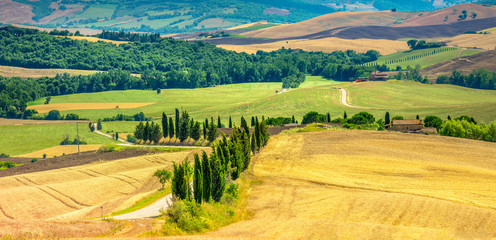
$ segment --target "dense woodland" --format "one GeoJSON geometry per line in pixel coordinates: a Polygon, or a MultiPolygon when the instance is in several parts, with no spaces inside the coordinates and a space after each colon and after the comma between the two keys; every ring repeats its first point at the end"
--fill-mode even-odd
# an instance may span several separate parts
{"type": "Polygon", "coordinates": [[[491,72],[485,69],[479,69],[471,71],[472,73],[465,75],[456,70],[453,71],[451,76],[442,75],[437,78],[436,83],[439,84],[452,84],[466,87],[482,89],[487,89],[496,90],[496,72],[491,72]]]}
{"type": "Polygon", "coordinates": [[[374,70],[372,67],[362,67],[357,64],[376,60],[379,54],[373,50],[360,54],[350,50],[331,53],[309,52],[287,49],[283,49],[269,53],[260,51],[255,54],[238,53],[222,49],[203,42],[193,42],[179,41],[168,38],[157,40],[153,37],[139,37],[137,41],[117,46],[112,43],[79,41],[38,31],[8,27],[0,29],[0,65],[4,65],[31,68],[62,68],[107,71],[89,76],[70,76],[66,74],[48,78],[22,80],[18,78],[0,78],[0,117],[24,117],[26,103],[42,97],[68,94],[133,89],[195,88],[234,83],[261,82],[283,82],[283,87],[298,87],[305,79],[305,74],[320,75],[339,80],[349,80],[374,70]],[[130,73],[138,73],[140,77],[134,76],[130,73]],[[155,42],[145,42],[150,39],[155,42]]]}

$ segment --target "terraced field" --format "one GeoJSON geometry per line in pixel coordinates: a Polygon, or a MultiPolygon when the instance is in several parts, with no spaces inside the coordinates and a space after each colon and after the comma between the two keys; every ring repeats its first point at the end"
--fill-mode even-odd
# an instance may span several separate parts
{"type": "Polygon", "coordinates": [[[250,219],[231,225],[205,236],[215,238],[219,237],[228,238],[234,236],[243,239],[297,239],[322,238],[345,239],[417,239],[496,238],[496,194],[493,190],[496,186],[496,175],[495,144],[463,139],[395,133],[359,131],[329,131],[325,132],[283,135],[274,136],[256,160],[253,170],[255,184],[251,190],[247,207],[253,214],[250,219]]]}

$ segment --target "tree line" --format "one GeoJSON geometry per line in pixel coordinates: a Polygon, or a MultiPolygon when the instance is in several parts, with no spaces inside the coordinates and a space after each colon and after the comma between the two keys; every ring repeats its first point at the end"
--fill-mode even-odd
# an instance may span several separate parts
{"type": "Polygon", "coordinates": [[[482,68],[483,69],[474,69],[471,74],[465,75],[460,72],[456,69],[453,71],[451,76],[442,75],[437,78],[436,83],[439,84],[450,84],[479,89],[485,89],[496,90],[496,72],[491,72],[486,69],[482,68]]]}
{"type": "Polygon", "coordinates": [[[228,138],[224,135],[217,144],[212,146],[213,151],[209,156],[203,151],[201,157],[197,154],[194,155],[194,165],[192,168],[187,158],[180,164],[174,164],[174,174],[172,180],[172,191],[174,195],[183,200],[194,200],[198,203],[212,201],[219,202],[225,191],[226,182],[233,181],[240,177],[240,174],[248,168],[251,160],[251,155],[255,153],[267,144],[269,137],[265,121],[259,122],[256,120],[255,128],[251,135],[246,121],[243,117],[241,120],[241,127],[235,127],[232,134],[228,138]],[[191,181],[193,186],[190,185],[191,181]]]}

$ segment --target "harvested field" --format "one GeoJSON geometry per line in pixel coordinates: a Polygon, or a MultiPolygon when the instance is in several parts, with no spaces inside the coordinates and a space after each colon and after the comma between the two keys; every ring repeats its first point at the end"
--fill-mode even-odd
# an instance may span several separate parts
{"type": "Polygon", "coordinates": [[[447,42],[448,46],[462,47],[471,48],[478,48],[488,50],[492,50],[496,49],[496,33],[490,34],[464,34],[449,38],[440,39],[439,41],[447,42]]]}
{"type": "Polygon", "coordinates": [[[295,38],[293,37],[304,36],[310,34],[341,27],[360,26],[385,26],[393,23],[398,20],[415,16],[415,13],[411,13],[384,11],[379,12],[375,11],[363,12],[337,12],[321,16],[305,21],[293,24],[282,25],[266,29],[263,29],[242,34],[246,36],[262,38],[280,39],[295,38]]]}
{"type": "MultiPolygon", "coordinates": [[[[28,158],[42,158],[45,153],[48,156],[60,156],[70,154],[78,153],[78,146],[76,145],[61,145],[59,146],[51,147],[49,148],[30,153],[17,156],[17,157],[28,158]]],[[[95,151],[99,149],[102,145],[80,145],[79,147],[81,152],[95,151]]]]}
{"type": "MultiPolygon", "coordinates": [[[[192,158],[192,153],[199,150],[156,154],[104,162],[97,162],[92,164],[33,173],[10,176],[0,178],[0,219],[25,220],[69,220],[100,217],[100,206],[103,206],[103,215],[129,207],[145,195],[152,193],[159,189],[160,183],[151,176],[158,169],[166,168],[171,169],[173,162],[181,161],[187,157],[192,158]]],[[[7,234],[6,230],[2,224],[0,228],[0,233],[7,234]]]]}
{"type": "Polygon", "coordinates": [[[282,134],[271,138],[267,146],[254,160],[253,172],[255,181],[248,198],[247,209],[254,214],[250,219],[226,227],[201,237],[253,239],[313,239],[325,236],[332,239],[419,239],[496,238],[496,194],[493,190],[496,186],[496,148],[494,143],[443,137],[383,132],[355,131],[329,131],[315,133],[293,134],[282,134]]]}
{"type": "Polygon", "coordinates": [[[33,69],[17,67],[5,66],[0,66],[0,76],[6,77],[10,77],[33,78],[40,78],[45,76],[48,77],[54,77],[59,74],[67,73],[71,75],[89,75],[99,72],[97,71],[84,70],[62,69],[33,69]]]}
{"type": "Polygon", "coordinates": [[[496,61],[496,50],[483,52],[475,55],[466,57],[462,57],[430,66],[421,70],[422,74],[427,76],[431,79],[436,79],[440,75],[445,75],[450,76],[455,69],[465,74],[470,74],[473,70],[483,68],[487,69],[490,71],[496,71],[496,65],[494,64],[496,61]]]}
{"type": "Polygon", "coordinates": [[[262,44],[240,45],[218,45],[218,47],[238,52],[255,53],[259,50],[262,50],[268,52],[280,49],[283,47],[287,49],[289,48],[294,49],[301,49],[307,51],[319,51],[328,52],[352,50],[359,52],[366,52],[369,50],[374,49],[384,55],[395,53],[399,51],[404,51],[409,49],[406,42],[389,40],[373,39],[359,39],[353,40],[330,37],[331,38],[313,39],[300,39],[296,40],[280,41],[262,44]]]}
{"type": "Polygon", "coordinates": [[[412,18],[404,20],[401,24],[391,25],[394,27],[408,27],[421,26],[443,24],[447,24],[454,23],[460,21],[458,17],[461,13],[461,11],[466,10],[469,15],[465,21],[471,21],[472,19],[470,16],[471,12],[477,13],[477,19],[489,18],[496,17],[496,8],[492,7],[486,7],[479,4],[467,3],[462,3],[464,4],[459,4],[446,8],[436,11],[423,14],[420,16],[416,16],[412,18]],[[444,18],[448,16],[447,20],[444,18]]]}
{"type": "Polygon", "coordinates": [[[35,16],[32,12],[32,6],[25,4],[18,3],[11,0],[2,0],[0,3],[0,22],[5,23],[13,23],[11,22],[20,23],[29,23],[31,24],[36,23],[31,19],[35,16]]]}
{"type": "Polygon", "coordinates": [[[114,43],[112,44],[118,45],[126,43],[129,43],[126,41],[117,41],[105,39],[103,39],[95,37],[76,36],[70,36],[67,38],[70,38],[76,40],[86,40],[90,42],[96,42],[100,41],[110,43],[114,43]]]}
{"type": "Polygon", "coordinates": [[[32,109],[36,110],[40,113],[47,113],[53,110],[65,111],[76,110],[99,109],[132,109],[152,105],[157,103],[153,102],[151,103],[59,103],[53,104],[39,105],[29,106],[28,109],[32,109]]]}
{"type": "Polygon", "coordinates": [[[59,120],[55,121],[49,120],[35,120],[15,119],[10,119],[0,118],[0,126],[9,126],[30,125],[41,125],[62,124],[66,124],[70,123],[74,124],[79,123],[83,123],[87,124],[89,122],[87,121],[82,121],[84,120],[78,121],[69,121],[59,120]]]}

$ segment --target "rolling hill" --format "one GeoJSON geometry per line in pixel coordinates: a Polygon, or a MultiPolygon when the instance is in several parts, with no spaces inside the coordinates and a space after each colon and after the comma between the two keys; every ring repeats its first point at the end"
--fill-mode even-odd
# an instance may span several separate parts
{"type": "Polygon", "coordinates": [[[384,132],[352,131],[341,131],[337,130],[311,133],[283,134],[272,137],[265,149],[256,157],[253,169],[254,182],[247,203],[247,208],[252,214],[249,219],[228,226],[205,236],[214,238],[234,236],[243,239],[417,239],[451,239],[476,237],[487,239],[496,237],[496,195],[492,189],[496,186],[493,180],[496,176],[495,144],[463,139],[384,132]]]}
{"type": "Polygon", "coordinates": [[[296,0],[288,1],[278,0],[269,2],[260,0],[232,0],[226,1],[214,0],[206,2],[202,1],[172,1],[144,0],[132,1],[100,0],[94,1],[72,0],[63,1],[49,0],[32,1],[28,0],[6,0],[1,3],[0,23],[25,23],[48,27],[88,28],[97,29],[168,33],[175,33],[217,29],[265,20],[270,22],[285,23],[292,23],[305,20],[329,13],[339,11],[388,10],[408,11],[412,12],[430,10],[462,2],[468,2],[468,0],[446,0],[439,4],[435,1],[434,2],[423,0],[406,1],[380,0],[375,1],[365,0],[332,1],[316,0],[296,0]]]}
{"type": "Polygon", "coordinates": [[[440,75],[445,75],[450,76],[453,71],[456,70],[465,74],[468,74],[472,72],[472,70],[484,68],[490,71],[496,71],[496,67],[494,63],[496,60],[496,50],[483,52],[472,56],[461,57],[448,61],[433,65],[422,69],[422,74],[423,74],[433,79],[440,75]]]}

